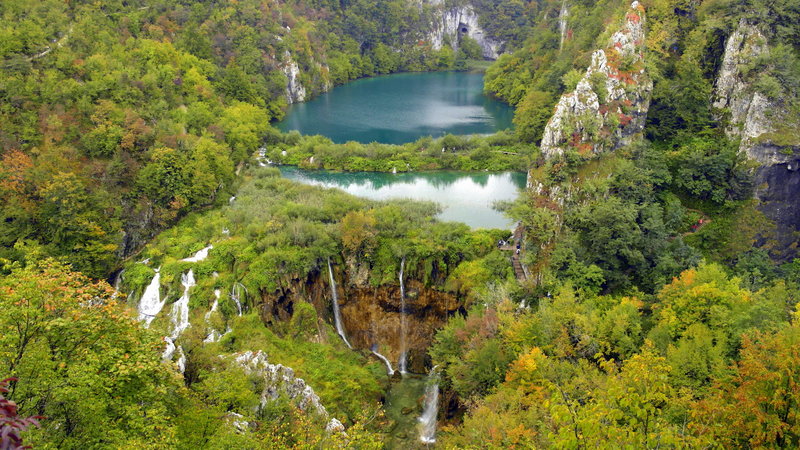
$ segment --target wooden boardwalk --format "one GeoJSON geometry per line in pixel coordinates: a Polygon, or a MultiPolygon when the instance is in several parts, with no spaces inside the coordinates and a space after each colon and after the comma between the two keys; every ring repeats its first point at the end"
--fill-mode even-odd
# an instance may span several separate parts
{"type": "Polygon", "coordinates": [[[523,282],[527,280],[526,274],[521,262],[521,253],[517,254],[517,246],[521,246],[524,235],[522,224],[518,224],[513,233],[512,241],[507,245],[500,247],[500,250],[512,252],[511,261],[516,277],[519,282],[523,282]]]}

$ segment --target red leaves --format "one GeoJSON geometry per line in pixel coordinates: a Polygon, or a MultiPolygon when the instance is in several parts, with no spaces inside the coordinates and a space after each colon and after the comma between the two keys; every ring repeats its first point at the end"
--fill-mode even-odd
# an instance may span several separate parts
{"type": "Polygon", "coordinates": [[[17,382],[17,378],[8,378],[0,382],[0,450],[26,448],[30,448],[24,446],[20,433],[32,426],[40,427],[39,422],[44,417],[36,416],[24,418],[18,416],[18,411],[16,403],[5,398],[5,394],[9,392],[8,386],[13,382],[17,382]]]}
{"type": "Polygon", "coordinates": [[[635,24],[638,24],[641,20],[640,16],[634,13],[628,13],[626,17],[628,21],[629,21],[635,24]]]}

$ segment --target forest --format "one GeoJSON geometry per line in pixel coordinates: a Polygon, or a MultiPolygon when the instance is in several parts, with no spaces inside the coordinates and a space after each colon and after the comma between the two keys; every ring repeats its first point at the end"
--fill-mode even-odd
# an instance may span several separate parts
{"type": "Polygon", "coordinates": [[[339,0],[143,0],[109,1],[4,0],[0,6],[0,370],[0,448],[123,448],[797,448],[800,443],[800,264],[797,257],[800,141],[800,0],[339,0]],[[487,135],[429,135],[404,144],[333,142],[330,138],[277,130],[291,105],[311,100],[349,81],[401,72],[483,70],[485,95],[514,106],[514,127],[487,135]],[[513,229],[484,229],[439,219],[443,205],[410,199],[376,200],[287,180],[275,166],[338,172],[527,172],[527,185],[514,200],[493,205],[515,223],[513,229]]]}

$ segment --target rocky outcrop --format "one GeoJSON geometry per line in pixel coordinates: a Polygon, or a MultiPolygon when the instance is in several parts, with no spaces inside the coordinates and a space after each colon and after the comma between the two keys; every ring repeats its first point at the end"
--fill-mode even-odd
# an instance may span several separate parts
{"type": "Polygon", "coordinates": [[[281,69],[287,78],[286,94],[287,100],[289,104],[301,102],[305,101],[307,93],[305,88],[299,79],[300,73],[300,69],[297,63],[293,59],[290,53],[287,51],[284,55],[284,62],[281,69]]]}
{"type": "Polygon", "coordinates": [[[633,2],[626,15],[624,25],[610,37],[608,48],[593,52],[591,64],[573,92],[563,95],[557,105],[553,116],[546,126],[541,143],[541,148],[545,158],[553,158],[572,148],[583,155],[588,156],[617,148],[628,144],[641,133],[644,127],[652,90],[652,81],[646,72],[644,62],[645,40],[645,9],[637,2],[633,2]]]}
{"type": "Polygon", "coordinates": [[[344,428],[340,421],[334,418],[330,419],[327,410],[322,404],[319,397],[314,391],[303,379],[296,377],[293,370],[280,364],[269,364],[266,353],[250,351],[233,355],[234,361],[245,370],[248,375],[255,375],[264,379],[263,389],[260,395],[260,408],[264,409],[268,403],[274,401],[283,395],[296,405],[299,409],[307,413],[314,413],[328,421],[326,430],[330,432],[341,432],[344,428]]]}
{"type": "Polygon", "coordinates": [[[788,113],[783,99],[772,99],[755,89],[754,82],[756,78],[750,69],[754,62],[767,56],[770,52],[767,38],[755,23],[742,19],[727,41],[722,63],[715,86],[713,106],[729,114],[727,134],[734,139],[740,139],[740,151],[758,164],[754,174],[755,196],[760,202],[760,208],[776,225],[775,239],[777,243],[775,256],[780,259],[796,255],[797,235],[800,226],[800,210],[796,207],[800,193],[800,136],[796,131],[798,124],[785,123],[788,113]],[[793,129],[789,134],[780,130],[793,129]]]}
{"type": "Polygon", "coordinates": [[[447,40],[456,49],[461,36],[467,36],[475,40],[481,47],[484,58],[494,60],[500,56],[503,43],[489,36],[479,25],[479,17],[473,7],[469,5],[448,8],[442,0],[434,0],[429,3],[441,8],[441,12],[434,22],[430,37],[433,48],[439,50],[447,40]]]}

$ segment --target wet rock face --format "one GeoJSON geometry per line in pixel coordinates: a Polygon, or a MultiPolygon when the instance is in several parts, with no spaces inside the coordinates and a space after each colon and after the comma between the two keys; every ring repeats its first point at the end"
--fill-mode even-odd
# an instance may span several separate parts
{"type": "MultiPolygon", "coordinates": [[[[374,287],[367,282],[369,269],[356,264],[345,264],[333,267],[343,325],[348,340],[355,349],[370,351],[374,349],[388,359],[397,370],[402,350],[402,304],[399,283],[374,287]]],[[[428,368],[427,351],[437,330],[443,327],[449,318],[464,307],[463,301],[452,294],[434,289],[412,279],[406,279],[405,284],[405,343],[407,350],[408,371],[415,373],[427,373],[428,368]]],[[[263,323],[270,324],[290,320],[297,302],[309,302],[313,304],[319,316],[327,318],[328,323],[333,324],[330,288],[327,271],[314,271],[304,279],[297,279],[275,292],[262,295],[258,306],[263,323]]]]}
{"type": "Polygon", "coordinates": [[[615,149],[628,144],[643,131],[652,92],[652,81],[646,72],[644,64],[645,38],[645,9],[635,0],[627,12],[624,25],[610,37],[608,48],[594,51],[591,64],[573,92],[563,95],[558,103],[554,114],[546,126],[540,146],[545,158],[555,158],[570,149],[587,156],[615,149]]]}
{"type": "Polygon", "coordinates": [[[775,133],[784,117],[788,115],[782,100],[769,98],[754,89],[753,82],[758,78],[746,73],[745,69],[757,60],[769,54],[768,40],[756,24],[742,19],[727,41],[723,60],[715,85],[713,106],[730,114],[726,132],[731,138],[740,139],[740,151],[759,164],[754,173],[755,196],[760,202],[760,209],[776,226],[774,236],[777,246],[774,258],[781,260],[796,255],[797,235],[800,228],[800,213],[796,207],[800,192],[800,135],[794,133],[794,139],[788,139],[775,133]]]}
{"type": "MultiPolygon", "coordinates": [[[[387,357],[396,368],[400,359],[402,334],[401,315],[401,303],[399,286],[383,286],[376,288],[351,287],[339,297],[344,325],[349,340],[355,348],[370,350],[376,345],[378,352],[387,357]]],[[[425,287],[417,281],[409,280],[406,284],[406,338],[408,370],[415,373],[427,373],[427,351],[437,330],[445,325],[449,317],[456,313],[463,305],[454,295],[425,287]]]]}
{"type": "Polygon", "coordinates": [[[442,0],[431,0],[430,3],[441,8],[441,15],[434,24],[430,34],[430,38],[433,48],[437,50],[442,48],[447,37],[454,47],[459,41],[460,36],[467,36],[473,39],[480,45],[484,58],[494,60],[499,57],[503,43],[491,37],[480,27],[478,15],[471,5],[448,8],[442,0]]]}

